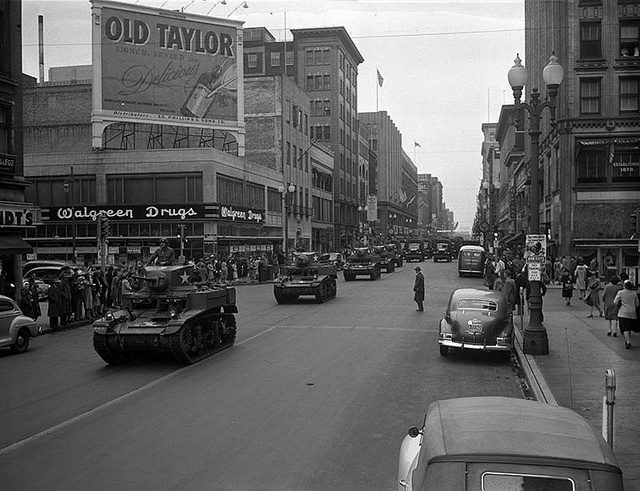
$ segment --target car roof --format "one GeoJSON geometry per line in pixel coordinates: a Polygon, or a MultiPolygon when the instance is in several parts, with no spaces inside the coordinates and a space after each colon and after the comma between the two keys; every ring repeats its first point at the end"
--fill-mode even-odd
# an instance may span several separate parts
{"type": "Polygon", "coordinates": [[[450,304],[456,303],[461,299],[469,299],[471,298],[483,300],[504,301],[505,295],[503,291],[485,290],[470,288],[460,288],[454,290],[451,295],[450,304]]]}
{"type": "Polygon", "coordinates": [[[424,462],[458,460],[464,455],[465,461],[513,461],[519,458],[543,461],[556,460],[588,462],[594,464],[617,466],[616,458],[602,437],[576,412],[568,408],[535,401],[505,397],[490,396],[486,397],[470,397],[436,401],[429,406],[425,427],[425,436],[423,442],[424,462]]]}
{"type": "Polygon", "coordinates": [[[482,246],[472,245],[465,245],[460,247],[460,251],[480,251],[484,252],[485,250],[482,246]]]}

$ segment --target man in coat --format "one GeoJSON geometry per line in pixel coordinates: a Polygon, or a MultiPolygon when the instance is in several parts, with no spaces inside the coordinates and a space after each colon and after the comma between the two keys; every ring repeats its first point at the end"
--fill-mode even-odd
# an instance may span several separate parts
{"type": "Polygon", "coordinates": [[[418,305],[417,311],[421,312],[424,311],[423,303],[424,299],[424,288],[425,290],[424,281],[424,277],[419,266],[416,266],[415,269],[416,273],[414,286],[413,291],[415,292],[414,296],[414,300],[418,305]]]}

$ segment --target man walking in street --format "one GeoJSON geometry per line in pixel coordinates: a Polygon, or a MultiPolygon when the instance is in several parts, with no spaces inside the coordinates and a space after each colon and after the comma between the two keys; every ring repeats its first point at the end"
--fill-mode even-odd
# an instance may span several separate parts
{"type": "Polygon", "coordinates": [[[416,273],[414,286],[413,291],[415,292],[414,296],[414,300],[418,305],[417,311],[421,312],[424,311],[423,303],[424,299],[424,277],[419,266],[416,266],[415,269],[416,273]]]}

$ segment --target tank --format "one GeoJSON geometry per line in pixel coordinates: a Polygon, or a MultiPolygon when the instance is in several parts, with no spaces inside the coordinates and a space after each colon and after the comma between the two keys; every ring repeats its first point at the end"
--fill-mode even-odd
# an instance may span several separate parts
{"type": "Polygon", "coordinates": [[[376,255],[380,257],[380,267],[388,273],[394,272],[396,265],[396,260],[395,255],[393,250],[388,249],[386,245],[379,246],[374,246],[374,250],[376,255]]]}
{"type": "Polygon", "coordinates": [[[335,263],[329,260],[320,262],[316,253],[296,253],[291,263],[281,267],[280,275],[274,282],[274,296],[279,304],[291,303],[296,301],[301,296],[314,296],[318,303],[323,303],[337,296],[337,275],[335,263]]]}
{"type": "Polygon", "coordinates": [[[194,284],[193,265],[181,266],[146,266],[145,275],[134,277],[143,284],[141,290],[123,295],[123,309],[109,312],[93,323],[93,347],[105,362],[114,365],[124,363],[133,357],[136,353],[149,352],[172,354],[179,362],[186,365],[194,363],[234,344],[236,336],[236,320],[233,314],[237,313],[235,288],[222,285],[194,284]]]}
{"type": "Polygon", "coordinates": [[[371,280],[375,280],[381,277],[381,261],[379,257],[372,248],[366,247],[361,248],[355,248],[352,253],[347,259],[343,268],[343,272],[345,281],[352,281],[359,275],[365,275],[369,276],[371,280]]]}

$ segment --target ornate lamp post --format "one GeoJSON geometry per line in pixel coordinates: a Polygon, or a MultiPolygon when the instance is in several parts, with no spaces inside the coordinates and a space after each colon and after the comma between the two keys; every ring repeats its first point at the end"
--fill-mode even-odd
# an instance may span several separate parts
{"type": "Polygon", "coordinates": [[[74,263],[77,263],[76,245],[76,235],[75,212],[75,203],[73,186],[74,178],[73,170],[73,166],[70,166],[70,179],[64,181],[64,187],[66,205],[68,205],[69,197],[69,193],[71,193],[71,211],[72,245],[72,259],[74,263]]]}
{"type": "Polygon", "coordinates": [[[288,260],[288,220],[289,196],[295,193],[296,189],[295,184],[290,183],[286,186],[282,185],[278,187],[278,191],[281,193],[282,197],[283,219],[283,228],[284,244],[283,251],[288,260]]]}
{"type": "MultiPolygon", "coordinates": [[[[563,68],[558,64],[556,56],[552,54],[547,65],[543,68],[543,79],[547,86],[548,100],[541,103],[537,87],[532,89],[529,103],[521,103],[522,89],[526,85],[528,76],[526,68],[522,66],[519,56],[514,60],[515,64],[508,72],[508,79],[513,91],[516,108],[525,108],[529,115],[530,157],[531,189],[530,194],[530,234],[539,234],[539,151],[540,123],[542,113],[545,108],[549,108],[552,124],[555,124],[555,112],[558,90],[563,78],[563,68]]],[[[541,280],[537,279],[530,281],[531,290],[530,295],[530,314],[529,323],[524,332],[524,352],[530,354],[549,354],[547,332],[542,323],[543,316],[542,309],[541,280]]]]}

